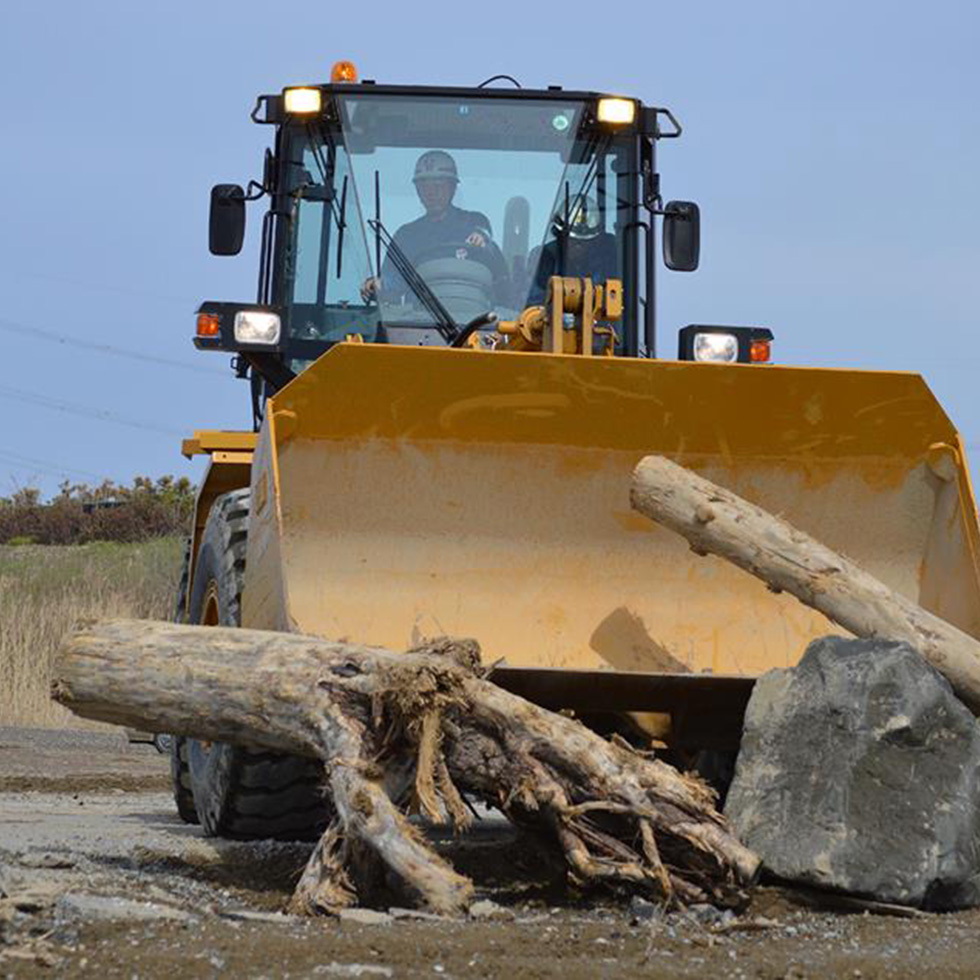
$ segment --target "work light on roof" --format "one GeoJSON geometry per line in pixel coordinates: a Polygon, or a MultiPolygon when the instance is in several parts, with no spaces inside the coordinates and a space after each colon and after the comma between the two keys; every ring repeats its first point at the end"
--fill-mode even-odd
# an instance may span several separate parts
{"type": "Polygon", "coordinates": [[[320,112],[322,103],[320,90],[316,88],[304,87],[286,89],[284,93],[285,112],[292,114],[314,114],[320,112]]]}
{"type": "Polygon", "coordinates": [[[607,97],[598,100],[597,117],[600,123],[604,123],[612,125],[627,125],[634,122],[636,111],[636,103],[630,99],[607,97]]]}

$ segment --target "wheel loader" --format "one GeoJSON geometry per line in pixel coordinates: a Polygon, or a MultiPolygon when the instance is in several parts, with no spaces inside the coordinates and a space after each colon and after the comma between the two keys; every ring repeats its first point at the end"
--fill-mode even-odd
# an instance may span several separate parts
{"type": "MultiPolygon", "coordinates": [[[[701,214],[693,202],[662,198],[657,149],[682,131],[670,110],[616,94],[490,85],[468,88],[389,85],[358,79],[352,64],[339,62],[328,81],[259,96],[251,119],[271,132],[260,179],[212,189],[209,228],[210,252],[229,257],[243,249],[246,206],[262,207],[256,302],[203,302],[193,339],[198,349],[233,353],[232,367],[250,391],[252,423],[245,431],[197,431],[182,450],[210,457],[200,489],[176,615],[183,621],[309,633],[403,650],[438,635],[475,637],[496,682],[550,708],[572,711],[590,726],[641,733],[678,753],[733,749],[752,683],[763,671],[794,665],[811,639],[840,630],[819,614],[718,559],[694,557],[683,540],[630,511],[631,470],[647,453],[663,454],[791,521],[944,619],[980,638],[977,518],[962,443],[949,419],[918,374],[782,366],[770,363],[773,334],[759,325],[686,324],[660,354],[655,314],[657,265],[688,273],[698,266],[701,214]]],[[[175,738],[172,757],[177,808],[211,835],[300,837],[315,833],[322,813],[316,768],[306,760],[175,738]]]]}

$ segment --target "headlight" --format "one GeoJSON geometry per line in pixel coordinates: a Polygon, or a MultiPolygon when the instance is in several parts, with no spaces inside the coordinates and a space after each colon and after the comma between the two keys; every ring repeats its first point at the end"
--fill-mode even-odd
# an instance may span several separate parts
{"type": "Polygon", "coordinates": [[[739,346],[737,337],[730,333],[697,333],[694,338],[693,347],[694,360],[702,362],[733,363],[738,360],[739,346]]]}
{"type": "Polygon", "coordinates": [[[735,363],[750,364],[768,364],[770,359],[773,334],[769,328],[753,326],[742,326],[711,324],[690,324],[680,329],[678,337],[678,360],[691,362],[731,364],[735,363]]]}
{"type": "Polygon", "coordinates": [[[236,342],[247,344],[263,344],[274,345],[278,343],[280,337],[281,325],[279,314],[254,310],[236,312],[234,322],[234,334],[236,342]]]}

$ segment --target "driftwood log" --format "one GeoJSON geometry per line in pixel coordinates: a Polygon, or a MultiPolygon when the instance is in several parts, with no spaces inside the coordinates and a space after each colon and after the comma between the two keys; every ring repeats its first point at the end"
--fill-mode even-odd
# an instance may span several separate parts
{"type": "Polygon", "coordinates": [[[761,579],[774,591],[789,593],[860,638],[905,640],[947,678],[962,701],[980,715],[980,642],[896,592],[846,558],[776,516],[664,457],[648,456],[634,470],[631,491],[632,508],[686,538],[696,554],[716,554],[761,579]]]}
{"type": "Polygon", "coordinates": [[[314,851],[291,902],[294,912],[332,911],[362,899],[381,871],[414,901],[438,913],[455,914],[468,907],[472,884],[432,851],[405,814],[404,799],[425,817],[464,829],[472,818],[463,793],[501,809],[514,823],[543,834],[560,848],[572,877],[582,884],[607,883],[642,892],[670,905],[702,901],[737,904],[757,873],[758,859],[736,841],[714,807],[714,794],[701,781],[593,733],[578,722],[538,707],[482,678],[475,642],[442,640],[405,654],[291,634],[120,620],[84,624],[66,639],[54,671],[52,697],[81,716],[123,725],[316,757],[324,763],[325,807],[333,807],[334,820],[314,851]]]}

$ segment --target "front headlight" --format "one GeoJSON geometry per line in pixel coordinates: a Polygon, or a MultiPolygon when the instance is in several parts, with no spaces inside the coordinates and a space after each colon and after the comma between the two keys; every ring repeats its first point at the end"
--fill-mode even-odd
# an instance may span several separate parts
{"type": "Polygon", "coordinates": [[[246,344],[261,344],[276,345],[279,341],[281,329],[281,322],[278,314],[264,311],[236,311],[234,322],[234,336],[236,342],[246,344]]]}
{"type": "Polygon", "coordinates": [[[693,347],[694,360],[700,362],[733,363],[738,360],[739,348],[738,339],[733,333],[695,333],[693,347]]]}

